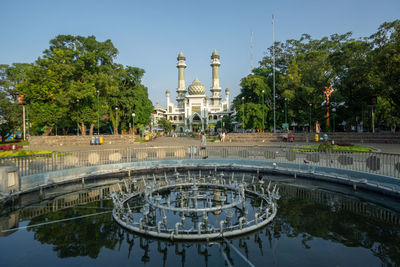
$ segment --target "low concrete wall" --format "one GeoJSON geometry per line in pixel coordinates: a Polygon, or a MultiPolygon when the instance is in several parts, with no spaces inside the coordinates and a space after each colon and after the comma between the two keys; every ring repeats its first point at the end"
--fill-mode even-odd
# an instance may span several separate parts
{"type": "MultiPolygon", "coordinates": [[[[337,142],[360,143],[381,143],[400,144],[400,133],[366,133],[344,132],[331,132],[327,134],[329,140],[334,140],[337,142]]],[[[242,133],[229,133],[226,138],[226,142],[244,142],[248,141],[255,142],[281,142],[285,133],[242,133]]],[[[308,133],[301,132],[297,133],[294,133],[294,142],[314,142],[315,137],[316,133],[308,133]]],[[[319,133],[320,141],[325,133],[319,133]]]]}
{"type": "MultiPolygon", "coordinates": [[[[53,146],[55,147],[64,146],[85,145],[89,145],[91,140],[92,136],[30,136],[29,139],[29,146],[32,148],[47,146],[53,146]]],[[[124,144],[133,144],[135,139],[133,135],[96,135],[95,137],[103,137],[103,144],[119,145],[124,144]]]]}
{"type": "Polygon", "coordinates": [[[11,166],[0,166],[0,194],[5,194],[18,191],[20,188],[19,186],[18,171],[17,167],[11,166]]]}
{"type": "Polygon", "coordinates": [[[400,197],[400,179],[376,174],[370,174],[362,172],[334,168],[315,166],[305,164],[283,163],[276,163],[272,161],[244,160],[225,160],[221,159],[215,160],[198,160],[184,159],[182,160],[169,160],[133,162],[94,166],[49,172],[42,174],[37,174],[24,177],[21,181],[21,193],[37,190],[42,187],[63,183],[66,183],[92,176],[96,176],[109,173],[115,173],[132,170],[148,169],[155,170],[161,168],[170,168],[191,167],[196,169],[203,167],[218,167],[218,170],[227,169],[238,171],[244,170],[253,171],[257,169],[261,172],[268,172],[277,174],[292,175],[296,175],[304,177],[351,185],[359,187],[364,187],[374,191],[400,197]]]}

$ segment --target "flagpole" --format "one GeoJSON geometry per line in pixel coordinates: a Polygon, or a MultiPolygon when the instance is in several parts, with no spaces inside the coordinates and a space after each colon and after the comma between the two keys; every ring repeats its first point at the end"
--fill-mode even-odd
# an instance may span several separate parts
{"type": "Polygon", "coordinates": [[[275,84],[275,46],[274,29],[274,16],[272,13],[272,32],[273,50],[273,111],[274,129],[273,128],[275,134],[276,132],[276,101],[275,84]]]}

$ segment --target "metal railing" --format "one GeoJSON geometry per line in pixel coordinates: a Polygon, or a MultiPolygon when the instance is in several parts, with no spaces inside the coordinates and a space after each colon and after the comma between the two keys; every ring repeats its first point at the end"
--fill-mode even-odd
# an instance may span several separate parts
{"type": "Polygon", "coordinates": [[[148,161],[194,159],[237,160],[251,160],[268,162],[297,164],[299,166],[309,166],[308,168],[315,166],[343,169],[400,178],[400,154],[394,154],[370,152],[317,151],[319,150],[299,151],[295,148],[279,147],[253,146],[211,146],[204,150],[196,146],[182,147],[179,146],[175,147],[164,147],[113,149],[84,151],[64,152],[55,152],[47,154],[17,156],[4,158],[0,158],[0,165],[7,165],[16,166],[19,172],[19,176],[22,177],[54,171],[85,167],[124,163],[148,161]]]}

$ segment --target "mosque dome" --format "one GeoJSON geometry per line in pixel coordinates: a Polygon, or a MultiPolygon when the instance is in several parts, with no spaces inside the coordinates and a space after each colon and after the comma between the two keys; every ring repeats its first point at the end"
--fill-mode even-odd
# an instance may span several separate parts
{"type": "Polygon", "coordinates": [[[204,95],[206,91],[204,84],[199,81],[197,77],[193,82],[189,85],[188,90],[189,95],[204,95]]]}

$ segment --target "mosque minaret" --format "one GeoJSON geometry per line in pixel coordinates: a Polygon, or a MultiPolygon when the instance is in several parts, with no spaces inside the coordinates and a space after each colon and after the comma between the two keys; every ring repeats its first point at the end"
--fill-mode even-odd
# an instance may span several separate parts
{"type": "Polygon", "coordinates": [[[185,95],[187,91],[186,90],[185,79],[185,75],[184,71],[186,67],[185,58],[182,52],[180,52],[177,59],[178,60],[177,64],[178,72],[178,83],[177,94],[176,101],[177,99],[178,108],[182,108],[183,107],[185,95]]]}
{"type": "Polygon", "coordinates": [[[211,128],[221,128],[216,125],[221,120],[222,116],[230,114],[229,105],[229,91],[228,87],[225,91],[226,96],[224,101],[221,101],[221,97],[220,94],[221,90],[219,77],[220,57],[217,51],[215,49],[211,56],[212,78],[212,82],[210,90],[211,95],[209,98],[206,94],[206,89],[203,83],[197,78],[186,88],[185,76],[186,60],[184,54],[180,52],[177,59],[178,77],[178,86],[176,90],[177,95],[176,99],[177,103],[176,107],[170,100],[170,90],[166,91],[167,104],[166,115],[167,119],[173,124],[173,127],[176,132],[193,131],[204,131],[211,128]]]}
{"type": "Polygon", "coordinates": [[[214,50],[211,57],[211,64],[210,64],[212,68],[212,86],[210,90],[212,95],[211,98],[211,104],[214,106],[218,106],[221,99],[220,95],[221,89],[220,85],[219,84],[219,66],[221,65],[219,60],[220,56],[219,56],[217,51],[215,50],[214,50]]]}

